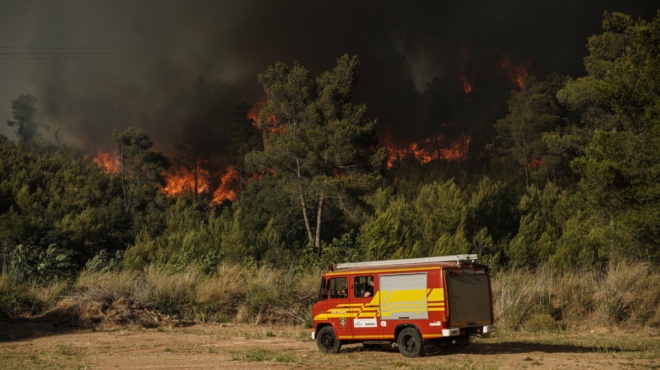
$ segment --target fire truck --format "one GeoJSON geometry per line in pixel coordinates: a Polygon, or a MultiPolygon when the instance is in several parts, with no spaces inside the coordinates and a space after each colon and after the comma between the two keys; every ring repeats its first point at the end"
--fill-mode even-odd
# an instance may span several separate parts
{"type": "Polygon", "coordinates": [[[494,325],[492,296],[488,266],[477,263],[477,254],[460,255],[364,262],[342,263],[330,268],[322,277],[318,300],[313,307],[313,338],[322,352],[337,353],[343,344],[361,343],[368,348],[377,348],[386,344],[397,347],[402,355],[408,357],[419,357],[429,350],[451,345],[462,348],[468,345],[471,336],[490,333],[497,329],[494,325]]]}

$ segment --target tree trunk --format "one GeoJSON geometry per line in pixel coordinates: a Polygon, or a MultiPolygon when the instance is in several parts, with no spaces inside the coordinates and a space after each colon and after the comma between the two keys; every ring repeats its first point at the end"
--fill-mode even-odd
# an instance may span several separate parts
{"type": "MultiPolygon", "coordinates": [[[[303,216],[306,229],[308,235],[308,239],[309,243],[314,243],[314,235],[312,231],[307,211],[306,202],[304,196],[302,186],[300,181],[299,183],[299,193],[303,216]]],[[[300,161],[296,158],[297,170],[297,176],[299,180],[301,179],[300,161]]]]}
{"type": "Polygon", "coordinates": [[[315,247],[318,257],[321,257],[322,249],[321,244],[321,240],[320,236],[321,230],[322,214],[324,202],[324,194],[321,192],[318,199],[317,217],[316,221],[315,240],[315,247]]]}

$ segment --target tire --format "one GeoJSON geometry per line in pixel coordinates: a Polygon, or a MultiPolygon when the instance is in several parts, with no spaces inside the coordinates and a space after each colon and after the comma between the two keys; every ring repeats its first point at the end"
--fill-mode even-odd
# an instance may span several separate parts
{"type": "Polygon", "coordinates": [[[401,354],[406,357],[412,358],[415,357],[420,357],[424,355],[424,342],[417,328],[409,327],[402,330],[399,335],[397,339],[397,345],[401,354]]]}
{"type": "Polygon", "coordinates": [[[337,338],[332,327],[333,326],[325,326],[318,332],[317,341],[317,345],[320,351],[326,353],[339,353],[341,346],[341,342],[337,338]]]}
{"type": "Polygon", "coordinates": [[[457,348],[460,350],[462,350],[469,346],[470,340],[470,336],[468,335],[464,335],[466,336],[460,337],[458,338],[457,343],[457,348]]]}

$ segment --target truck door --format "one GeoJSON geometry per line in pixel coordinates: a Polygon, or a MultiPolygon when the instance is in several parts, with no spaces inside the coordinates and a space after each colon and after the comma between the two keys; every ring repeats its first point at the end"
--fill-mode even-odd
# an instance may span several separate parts
{"type": "Polygon", "coordinates": [[[356,340],[377,340],[379,337],[379,329],[378,325],[379,319],[379,309],[378,286],[376,278],[373,274],[357,275],[352,277],[350,297],[351,301],[351,307],[354,312],[353,327],[353,335],[356,340]]]}
{"type": "Polygon", "coordinates": [[[352,313],[350,309],[350,303],[348,291],[349,290],[347,277],[333,277],[328,280],[327,288],[328,290],[328,316],[332,321],[337,337],[341,340],[348,340],[352,339],[352,333],[353,321],[351,317],[352,313]]]}

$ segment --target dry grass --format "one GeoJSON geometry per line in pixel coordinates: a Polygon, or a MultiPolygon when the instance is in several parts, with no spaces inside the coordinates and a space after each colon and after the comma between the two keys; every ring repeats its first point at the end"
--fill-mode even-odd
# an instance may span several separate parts
{"type": "Polygon", "coordinates": [[[213,275],[205,275],[195,268],[182,272],[170,272],[158,269],[152,266],[142,272],[126,271],[103,273],[83,273],[75,283],[67,303],[72,304],[71,298],[75,298],[79,304],[92,309],[91,301],[100,303],[93,309],[103,311],[120,299],[124,299],[127,305],[157,310],[164,315],[175,319],[202,322],[240,322],[256,324],[273,323],[292,324],[311,324],[311,314],[310,309],[316,297],[320,272],[303,275],[295,275],[289,271],[273,269],[265,266],[251,268],[236,264],[221,264],[213,275]]]}
{"type": "Polygon", "coordinates": [[[606,272],[588,271],[557,273],[545,268],[534,271],[516,270],[501,272],[493,277],[493,285],[496,322],[503,328],[513,330],[523,329],[536,330],[577,329],[589,327],[613,327],[619,325],[639,327],[660,327],[660,272],[649,264],[620,262],[609,266],[606,272]]]}
{"type": "MultiPolygon", "coordinates": [[[[4,276],[0,276],[0,313],[14,317],[35,315],[50,309],[77,313],[88,322],[101,322],[112,317],[115,322],[146,322],[153,326],[167,319],[182,321],[211,322],[230,322],[256,324],[311,324],[311,307],[317,296],[320,271],[297,275],[290,271],[261,267],[247,267],[236,264],[221,264],[214,274],[206,275],[193,268],[183,272],[169,272],[150,267],[142,271],[120,271],[105,273],[82,273],[75,282],[54,282],[46,286],[34,284],[16,287],[4,276]],[[146,316],[135,311],[148,312],[146,316]]],[[[602,272],[590,271],[558,273],[544,267],[535,271],[513,270],[499,272],[493,276],[494,307],[496,323],[502,330],[557,331],[618,327],[660,327],[660,271],[649,264],[617,263],[602,272]]]]}

